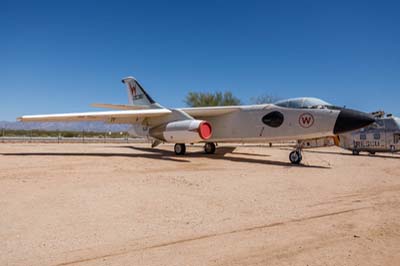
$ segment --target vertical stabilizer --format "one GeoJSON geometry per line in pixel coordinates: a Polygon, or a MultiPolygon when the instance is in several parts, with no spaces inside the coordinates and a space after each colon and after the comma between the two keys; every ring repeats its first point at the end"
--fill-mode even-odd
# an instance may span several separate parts
{"type": "Polygon", "coordinates": [[[130,105],[152,105],[157,103],[147,94],[147,93],[144,89],[135,78],[131,77],[127,77],[122,80],[122,82],[127,85],[128,99],[130,105]]]}

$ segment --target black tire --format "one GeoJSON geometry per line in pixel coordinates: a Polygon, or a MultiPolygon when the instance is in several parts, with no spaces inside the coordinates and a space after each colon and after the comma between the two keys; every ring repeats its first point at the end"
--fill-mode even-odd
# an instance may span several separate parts
{"type": "Polygon", "coordinates": [[[352,150],[352,154],[355,155],[359,155],[359,151],[357,150],[352,150]]]}
{"type": "Polygon", "coordinates": [[[185,144],[181,144],[177,143],[176,145],[175,143],[174,150],[175,154],[178,155],[184,155],[186,152],[186,146],[185,144]]]}
{"type": "Polygon", "coordinates": [[[376,152],[374,151],[370,151],[369,154],[374,155],[375,155],[376,152]]]}
{"type": "Polygon", "coordinates": [[[210,142],[206,143],[205,142],[204,149],[205,153],[208,154],[214,154],[216,150],[216,145],[214,143],[210,142]]]}
{"type": "Polygon", "coordinates": [[[289,155],[289,159],[292,164],[300,164],[300,163],[302,160],[302,156],[301,152],[296,150],[297,151],[292,151],[289,155]]]}

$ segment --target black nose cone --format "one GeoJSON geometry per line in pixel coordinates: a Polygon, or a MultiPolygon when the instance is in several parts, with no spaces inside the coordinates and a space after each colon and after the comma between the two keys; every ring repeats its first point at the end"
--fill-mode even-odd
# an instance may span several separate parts
{"type": "Polygon", "coordinates": [[[349,109],[342,109],[339,114],[334,127],[334,134],[338,134],[362,128],[374,122],[375,122],[375,120],[373,116],[366,113],[361,112],[349,109]]]}

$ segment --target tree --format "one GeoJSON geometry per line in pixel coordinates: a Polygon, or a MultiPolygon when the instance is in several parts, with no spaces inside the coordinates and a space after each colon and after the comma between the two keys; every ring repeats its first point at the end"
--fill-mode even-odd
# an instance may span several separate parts
{"type": "Polygon", "coordinates": [[[254,104],[264,104],[273,103],[279,100],[280,100],[280,98],[269,94],[264,94],[256,97],[252,97],[250,100],[251,103],[254,104]]]}
{"type": "Polygon", "coordinates": [[[238,105],[241,103],[239,99],[232,94],[233,93],[228,91],[223,93],[221,92],[210,93],[194,92],[189,92],[185,99],[186,106],[187,105],[191,107],[212,106],[219,106],[238,105]]]}

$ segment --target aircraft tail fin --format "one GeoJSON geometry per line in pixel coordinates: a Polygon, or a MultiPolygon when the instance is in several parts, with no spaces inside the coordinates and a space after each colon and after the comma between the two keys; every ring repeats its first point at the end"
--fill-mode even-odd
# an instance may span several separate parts
{"type": "Polygon", "coordinates": [[[151,97],[144,89],[135,78],[131,77],[127,77],[123,79],[122,78],[122,82],[127,85],[128,99],[130,105],[152,105],[157,103],[151,98],[151,97]]]}

